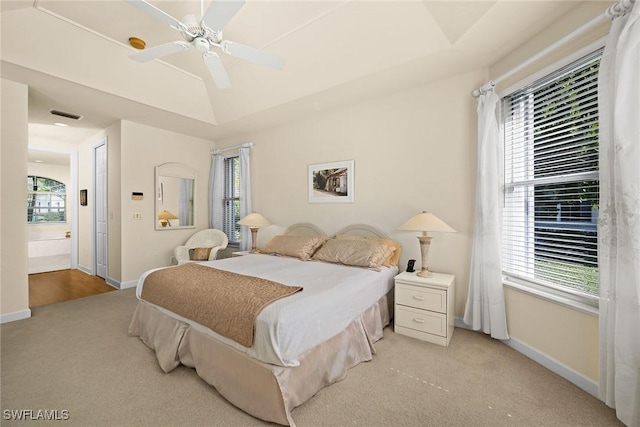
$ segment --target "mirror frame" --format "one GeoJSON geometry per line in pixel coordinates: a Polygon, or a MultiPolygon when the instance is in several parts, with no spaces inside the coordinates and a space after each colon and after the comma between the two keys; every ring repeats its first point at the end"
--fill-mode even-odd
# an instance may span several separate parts
{"type": "Polygon", "coordinates": [[[196,172],[192,167],[179,163],[165,163],[155,167],[155,182],[154,207],[155,217],[154,215],[155,230],[159,231],[189,229],[196,228],[196,191],[197,187],[196,172]],[[181,226],[169,226],[163,227],[157,217],[161,211],[159,199],[163,198],[164,189],[160,177],[179,178],[193,179],[193,224],[181,226]]]}

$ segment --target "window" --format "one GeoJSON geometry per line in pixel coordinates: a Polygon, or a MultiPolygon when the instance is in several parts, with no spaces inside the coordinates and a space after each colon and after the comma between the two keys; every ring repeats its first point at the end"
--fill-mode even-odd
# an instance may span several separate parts
{"type": "Polygon", "coordinates": [[[64,183],[48,178],[36,176],[27,176],[27,219],[28,223],[54,222],[66,222],[66,188],[64,183]]]}
{"type": "Polygon", "coordinates": [[[224,158],[224,165],[225,188],[223,201],[224,207],[223,230],[227,236],[231,245],[239,245],[240,241],[240,225],[237,223],[240,219],[240,162],[238,156],[224,158]]]}
{"type": "Polygon", "coordinates": [[[599,194],[598,155],[598,118],[597,85],[598,70],[602,52],[599,50],[503,98],[502,103],[503,134],[505,151],[505,173],[503,223],[503,268],[505,275],[580,295],[598,296],[597,227],[599,194]]]}

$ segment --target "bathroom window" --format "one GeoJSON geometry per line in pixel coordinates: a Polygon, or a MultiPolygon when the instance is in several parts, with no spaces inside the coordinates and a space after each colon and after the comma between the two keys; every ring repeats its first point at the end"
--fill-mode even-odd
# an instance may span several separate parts
{"type": "Polygon", "coordinates": [[[56,222],[66,222],[66,188],[65,184],[53,179],[37,176],[27,176],[27,223],[33,223],[56,222]]]}

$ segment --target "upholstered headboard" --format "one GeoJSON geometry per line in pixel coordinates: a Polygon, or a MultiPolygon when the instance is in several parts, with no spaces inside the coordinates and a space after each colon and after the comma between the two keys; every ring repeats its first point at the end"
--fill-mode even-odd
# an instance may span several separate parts
{"type": "Polygon", "coordinates": [[[312,237],[327,237],[326,233],[318,227],[313,224],[309,223],[296,223],[287,228],[284,233],[286,235],[292,235],[312,237]]]}
{"type": "Polygon", "coordinates": [[[392,240],[386,233],[376,227],[364,224],[352,224],[340,230],[335,234],[346,234],[367,237],[379,238],[392,240]]]}

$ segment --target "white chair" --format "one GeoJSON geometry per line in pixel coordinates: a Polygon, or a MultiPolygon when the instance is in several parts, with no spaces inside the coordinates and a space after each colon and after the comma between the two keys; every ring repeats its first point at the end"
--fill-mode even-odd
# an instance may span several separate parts
{"type": "Polygon", "coordinates": [[[184,245],[176,247],[174,251],[175,258],[179,264],[187,262],[191,262],[190,255],[190,250],[197,248],[211,248],[208,260],[215,260],[217,257],[218,251],[226,248],[228,244],[228,239],[225,233],[217,229],[206,229],[198,232],[188,239],[184,245]]]}

